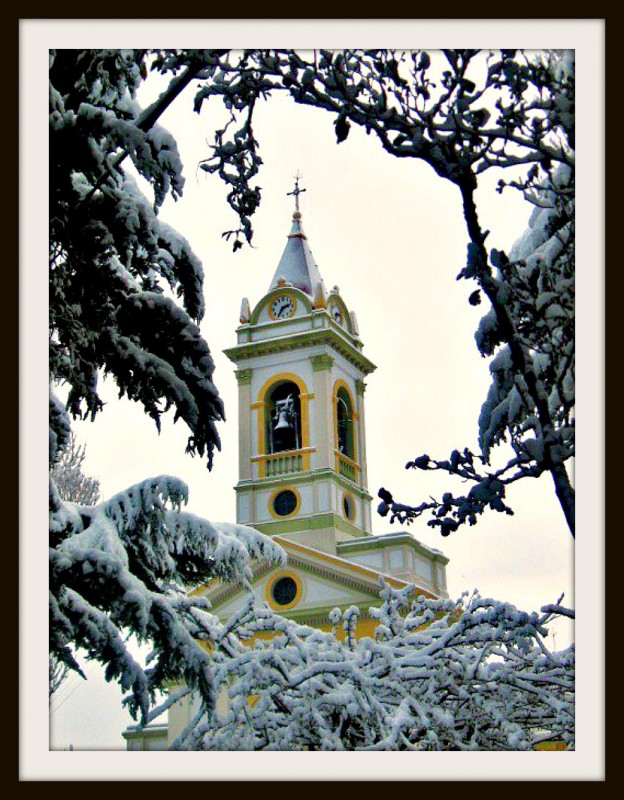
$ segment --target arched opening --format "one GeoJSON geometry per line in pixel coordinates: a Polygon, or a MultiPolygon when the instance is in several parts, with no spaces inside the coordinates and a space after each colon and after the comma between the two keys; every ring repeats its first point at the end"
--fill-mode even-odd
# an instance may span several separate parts
{"type": "Polygon", "coordinates": [[[267,450],[268,454],[300,449],[302,445],[301,426],[301,407],[299,387],[293,381],[286,381],[279,384],[270,391],[267,398],[265,419],[267,450]]]}
{"type": "Polygon", "coordinates": [[[343,497],[343,511],[344,515],[348,520],[353,521],[355,518],[355,503],[354,498],[350,495],[344,492],[343,497]]]}
{"type": "Polygon", "coordinates": [[[336,397],[337,433],[337,447],[339,452],[349,458],[355,461],[353,418],[353,410],[351,400],[349,395],[345,388],[341,387],[338,391],[336,397]]]}

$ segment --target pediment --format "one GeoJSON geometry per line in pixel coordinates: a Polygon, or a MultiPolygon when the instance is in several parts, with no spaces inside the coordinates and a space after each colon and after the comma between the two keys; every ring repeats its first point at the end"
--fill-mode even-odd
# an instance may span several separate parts
{"type": "MultiPolygon", "coordinates": [[[[284,567],[270,565],[265,562],[257,562],[253,567],[252,587],[257,600],[269,603],[276,612],[291,616],[313,616],[317,614],[325,617],[330,609],[337,606],[344,608],[355,604],[365,609],[367,605],[377,605],[380,601],[379,596],[381,572],[305,546],[280,537],[274,538],[286,552],[288,559],[284,567]],[[280,578],[288,578],[297,588],[295,601],[281,605],[274,599],[274,586],[280,578]]],[[[236,611],[247,598],[247,591],[241,582],[232,583],[216,582],[201,591],[212,603],[212,612],[225,620],[236,611]]],[[[382,575],[386,581],[398,588],[404,587],[408,583],[390,576],[382,575]]]]}

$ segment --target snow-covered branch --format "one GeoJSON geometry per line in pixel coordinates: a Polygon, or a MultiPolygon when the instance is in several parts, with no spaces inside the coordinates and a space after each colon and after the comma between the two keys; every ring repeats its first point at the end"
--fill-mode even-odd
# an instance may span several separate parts
{"type": "Polygon", "coordinates": [[[163,476],[141,483],[92,508],[61,502],[51,510],[50,528],[55,534],[50,551],[51,653],[71,670],[78,667],[72,653],[79,647],[105,667],[107,680],[117,680],[128,693],[127,701],[132,712],[146,722],[157,692],[180,680],[199,692],[208,708],[214,706],[213,657],[205,645],[218,645],[226,630],[211,614],[204,599],[187,595],[186,590],[214,577],[247,580],[251,558],[282,563],[284,555],[279,547],[253,529],[229,523],[211,523],[180,510],[187,497],[187,487],[177,479],[163,476]],[[142,666],[129,654],[126,641],[129,634],[153,646],[149,666],[142,666]]]}
{"type": "MultiPolygon", "coordinates": [[[[428,599],[382,585],[382,605],[369,611],[379,621],[376,637],[340,642],[337,636],[281,619],[265,606],[256,609],[258,620],[275,622],[277,634],[269,640],[252,637],[267,627],[251,619],[243,630],[251,643],[235,657],[219,656],[216,684],[229,698],[227,711],[198,723],[177,744],[177,748],[264,750],[372,750],[405,749],[430,750],[530,750],[539,742],[556,740],[572,750],[574,743],[574,647],[553,654],[543,644],[548,633],[537,614],[522,613],[510,605],[474,595],[456,601],[428,599]]],[[[337,609],[330,615],[335,626],[341,621],[348,633],[352,614],[345,620],[337,609]]]]}

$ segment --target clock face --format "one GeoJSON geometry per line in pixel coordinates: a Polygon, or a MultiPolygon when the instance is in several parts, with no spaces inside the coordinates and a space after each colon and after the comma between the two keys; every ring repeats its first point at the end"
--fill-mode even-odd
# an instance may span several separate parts
{"type": "Polygon", "coordinates": [[[285,319],[292,316],[295,311],[295,300],[288,295],[280,295],[273,300],[270,309],[270,316],[274,319],[285,319]]]}
{"type": "Polygon", "coordinates": [[[344,321],[344,317],[341,308],[336,304],[331,304],[330,309],[330,313],[332,317],[337,324],[342,325],[344,321]]]}

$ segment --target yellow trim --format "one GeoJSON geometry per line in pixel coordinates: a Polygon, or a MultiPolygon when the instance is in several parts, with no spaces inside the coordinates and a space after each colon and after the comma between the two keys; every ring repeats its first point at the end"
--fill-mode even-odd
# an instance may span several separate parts
{"type": "MultiPolygon", "coordinates": [[[[266,449],[265,418],[266,398],[269,390],[278,383],[289,381],[294,383],[299,389],[299,397],[301,412],[301,445],[300,450],[305,450],[310,447],[309,420],[309,401],[314,398],[314,394],[309,392],[305,383],[299,375],[289,372],[277,373],[266,380],[259,392],[257,401],[251,404],[251,409],[257,411],[258,442],[258,455],[263,456],[270,456],[266,449]]],[[[303,453],[303,471],[310,471],[310,451],[303,453]]],[[[260,478],[266,477],[266,460],[261,460],[258,466],[260,478]]]]}
{"type": "Polygon", "coordinates": [[[348,522],[355,523],[357,518],[357,507],[354,496],[349,492],[343,490],[343,514],[345,518],[348,522]],[[350,516],[345,513],[344,505],[346,499],[352,512],[350,516]]]}
{"type": "MultiPolygon", "coordinates": [[[[266,450],[265,410],[266,402],[259,402],[252,404],[251,409],[257,411],[258,447],[258,453],[264,456],[267,455],[266,450]]],[[[264,477],[266,473],[261,464],[259,476],[264,477]]]]}
{"type": "Polygon", "coordinates": [[[288,485],[281,485],[271,493],[268,503],[269,514],[270,513],[274,520],[286,520],[295,517],[299,512],[301,505],[301,498],[299,492],[294,486],[288,485]],[[290,514],[284,515],[278,515],[274,510],[273,506],[276,496],[281,492],[287,490],[292,491],[296,498],[296,505],[294,510],[290,514]]]}
{"type": "Polygon", "coordinates": [[[296,384],[300,390],[300,395],[308,395],[308,389],[302,378],[297,374],[290,372],[281,372],[273,375],[265,381],[258,394],[257,403],[265,403],[268,390],[276,383],[290,381],[296,384]]]}
{"type": "Polygon", "coordinates": [[[257,462],[268,461],[284,455],[304,455],[307,453],[317,452],[315,447],[311,447],[304,450],[301,448],[297,450],[287,451],[283,451],[276,453],[268,455],[260,455],[252,456],[251,459],[252,462],[257,462]]]}
{"type": "MultiPolygon", "coordinates": [[[[358,438],[356,404],[352,393],[347,383],[342,379],[338,379],[335,383],[333,389],[333,405],[334,427],[334,449],[339,454],[338,445],[338,415],[337,411],[338,393],[341,388],[345,390],[350,401],[353,425],[352,435],[353,453],[353,458],[346,456],[344,457],[355,466],[358,467],[358,457],[357,442],[358,438]]],[[[339,472],[338,463],[338,458],[336,458],[335,472],[339,472]]]]}
{"type": "Polygon", "coordinates": [[[334,323],[346,330],[349,334],[353,335],[353,328],[350,313],[345,302],[340,295],[331,292],[326,299],[326,304],[327,312],[334,323]],[[340,308],[343,318],[342,323],[338,323],[334,318],[330,310],[332,304],[334,304],[340,308]]]}
{"type": "Polygon", "coordinates": [[[338,462],[341,460],[347,464],[354,467],[354,468],[357,473],[360,469],[360,466],[354,461],[347,456],[343,454],[338,450],[334,449],[336,460],[336,466],[335,471],[339,472],[338,462]]]}
{"type": "Polygon", "coordinates": [[[267,302],[267,310],[270,319],[277,321],[279,321],[292,318],[295,314],[297,309],[297,297],[290,291],[287,288],[277,287],[281,290],[267,302]],[[293,311],[286,317],[278,317],[273,314],[272,305],[275,300],[283,296],[288,296],[293,302],[293,311]]]}
{"type": "Polygon", "coordinates": [[[289,571],[279,571],[273,575],[267,583],[265,591],[265,597],[269,604],[274,610],[285,611],[293,608],[300,602],[303,592],[303,587],[301,579],[296,573],[289,571]],[[296,594],[294,599],[288,604],[280,604],[276,603],[272,595],[272,590],[277,581],[285,577],[289,577],[296,583],[296,594]]]}
{"type": "Polygon", "coordinates": [[[562,741],[551,741],[547,742],[543,742],[536,744],[533,748],[533,750],[540,751],[565,751],[567,747],[566,743],[562,741]]]}
{"type": "MultiPolygon", "coordinates": [[[[374,638],[376,629],[380,623],[378,619],[370,619],[358,619],[355,626],[355,636],[358,640],[364,637],[374,638]]],[[[342,622],[335,631],[335,638],[339,641],[344,641],[346,634],[342,622]]],[[[334,626],[330,623],[326,623],[316,626],[319,630],[326,632],[332,632],[334,626]]]]}

